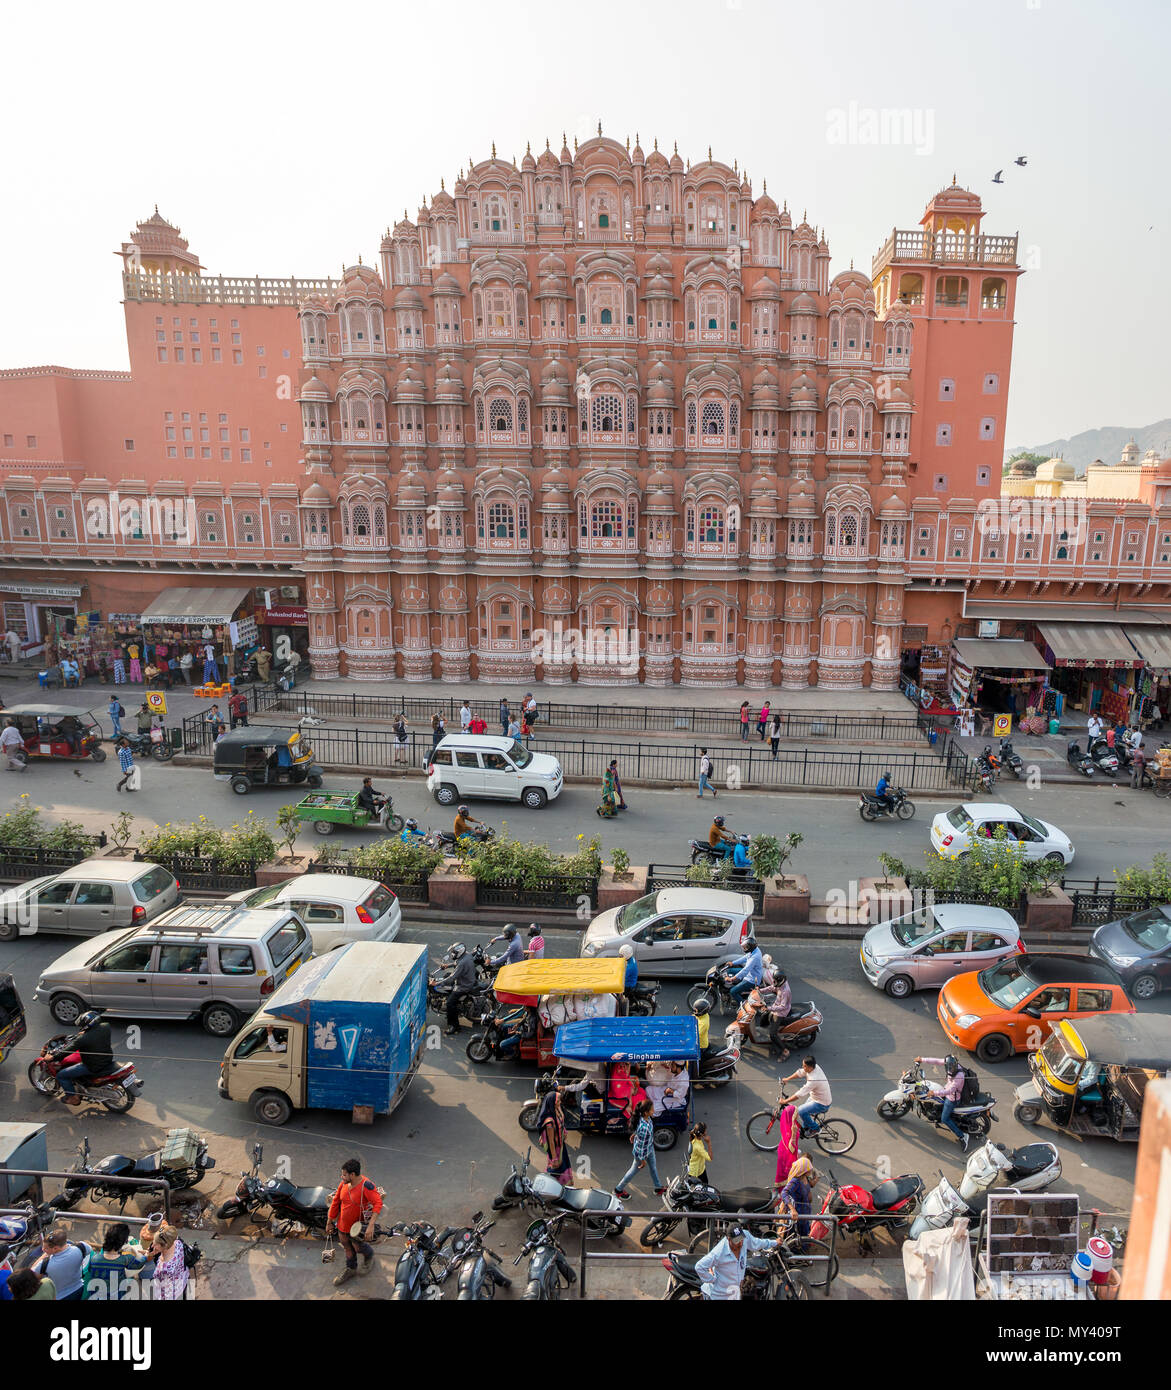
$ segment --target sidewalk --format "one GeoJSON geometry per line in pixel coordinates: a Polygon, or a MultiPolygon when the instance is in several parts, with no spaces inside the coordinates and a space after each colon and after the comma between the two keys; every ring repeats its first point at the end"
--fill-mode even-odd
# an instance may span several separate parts
{"type": "MultiPolygon", "coordinates": [[[[403,1245],[396,1239],[379,1243],[373,1270],[336,1289],[331,1281],[344,1265],[340,1248],[332,1265],[321,1264],[324,1242],[306,1237],[274,1238],[266,1233],[252,1239],[235,1236],[213,1236],[202,1231],[191,1233],[202,1253],[195,1297],[200,1300],[387,1300],[392,1290],[395,1266],[403,1245]]],[[[660,1300],[667,1280],[657,1256],[646,1261],[592,1262],[587,1266],[587,1301],[660,1300]]],[[[840,1260],[840,1272],[829,1293],[829,1301],[874,1299],[903,1300],[906,1294],[901,1258],[846,1258],[840,1260]]],[[[524,1293],[526,1264],[514,1270],[511,1261],[517,1251],[496,1243],[504,1259],[503,1269],[513,1281],[512,1289],[497,1291],[497,1300],[519,1301],[524,1293]]],[[[442,1291],[446,1301],[456,1298],[456,1283],[450,1279],[442,1291]]],[[[826,1294],[814,1289],[812,1300],[825,1300],[826,1294]]],[[[565,1301],[577,1300],[576,1285],[565,1301]]]]}

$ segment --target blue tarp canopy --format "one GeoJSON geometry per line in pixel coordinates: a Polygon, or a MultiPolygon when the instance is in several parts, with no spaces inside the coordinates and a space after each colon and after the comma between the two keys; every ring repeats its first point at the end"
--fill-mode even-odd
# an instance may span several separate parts
{"type": "Polygon", "coordinates": [[[699,1060],[698,1022],[694,1016],[652,1016],[597,1019],[561,1025],[556,1032],[553,1053],[560,1059],[592,1062],[666,1060],[699,1060]]]}

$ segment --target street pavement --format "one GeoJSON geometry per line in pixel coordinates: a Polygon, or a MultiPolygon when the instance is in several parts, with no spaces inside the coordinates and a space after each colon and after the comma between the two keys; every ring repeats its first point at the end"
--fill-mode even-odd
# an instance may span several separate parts
{"type": "MultiPolygon", "coordinates": [[[[558,799],[538,812],[510,803],[476,802],[473,811],[501,831],[505,825],[516,838],[546,841],[555,851],[576,851],[579,834],[600,836],[604,852],[622,845],[635,863],[685,864],[689,838],[705,838],[713,815],[722,812],[733,829],[751,834],[800,832],[805,836],[788,869],[808,876],[815,900],[834,890],[849,893],[851,882],[880,873],[877,855],[886,849],[914,867],[924,864],[932,816],[968,798],[958,791],[916,795],[917,815],[910,821],[862,822],[854,793],[722,791],[699,802],[694,787],[627,787],[629,810],[610,822],[595,816],[600,794],[590,784],[570,783],[558,799]]],[[[93,832],[108,831],[119,810],[130,810],[140,828],[205,816],[227,827],[251,814],[274,821],[280,806],[300,798],[289,791],[259,789],[238,797],[206,767],[143,761],[141,791],[115,793],[120,774],[115,759],[102,763],[34,762],[22,773],[0,771],[0,814],[12,808],[24,793],[52,819],[72,818],[93,832]]],[[[1003,800],[1059,826],[1072,838],[1077,854],[1068,876],[1079,880],[1106,877],[1135,862],[1146,863],[1171,840],[1171,801],[1101,783],[1061,784],[1042,781],[1038,787],[1003,779],[988,800],[1003,800]]],[[[391,792],[397,813],[416,818],[422,828],[449,827],[450,817],[427,792],[421,770],[402,777],[377,777],[374,784],[391,792]]],[[[329,773],[327,787],[357,791],[361,776],[329,773]]],[[[329,839],[331,845],[357,846],[367,833],[341,830],[329,839]]],[[[311,850],[322,841],[307,822],[297,843],[298,852],[311,850]]]]}

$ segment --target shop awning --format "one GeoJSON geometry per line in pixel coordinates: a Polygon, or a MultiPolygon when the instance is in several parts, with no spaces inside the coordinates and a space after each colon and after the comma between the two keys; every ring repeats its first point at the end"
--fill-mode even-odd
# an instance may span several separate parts
{"type": "Polygon", "coordinates": [[[1091,666],[1095,665],[1132,667],[1141,664],[1141,657],[1128,640],[1122,628],[1111,624],[1073,623],[1054,623],[1046,622],[1037,624],[1042,637],[1058,665],[1091,666]]]}
{"type": "Polygon", "coordinates": [[[1131,642],[1149,666],[1158,670],[1171,669],[1171,627],[1161,627],[1147,626],[1137,627],[1127,626],[1124,631],[1131,642]]]}
{"type": "Polygon", "coordinates": [[[1046,671],[1051,669],[1033,644],[1024,640],[959,638],[954,640],[953,646],[961,661],[970,668],[988,671],[1002,670],[1029,671],[1046,671]]]}
{"type": "Polygon", "coordinates": [[[236,611],[249,593],[249,588],[211,587],[176,587],[165,590],[142,614],[143,625],[171,623],[177,625],[222,624],[231,621],[236,611]]]}
{"type": "Polygon", "coordinates": [[[977,619],[1000,619],[1005,621],[1070,623],[1077,622],[1120,625],[1145,624],[1164,625],[1171,621],[1171,609],[1161,611],[1136,607],[1114,608],[1107,604],[1047,603],[1025,599],[1019,600],[992,599],[986,600],[964,600],[963,617],[977,619]]]}

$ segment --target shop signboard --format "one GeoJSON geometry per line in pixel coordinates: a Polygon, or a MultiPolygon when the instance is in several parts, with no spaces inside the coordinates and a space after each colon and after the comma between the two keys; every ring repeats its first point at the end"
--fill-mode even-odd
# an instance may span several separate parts
{"type": "Polygon", "coordinates": [[[259,615],[260,621],[268,625],[308,626],[308,613],[307,608],[293,605],[277,605],[261,611],[259,615]]]}

